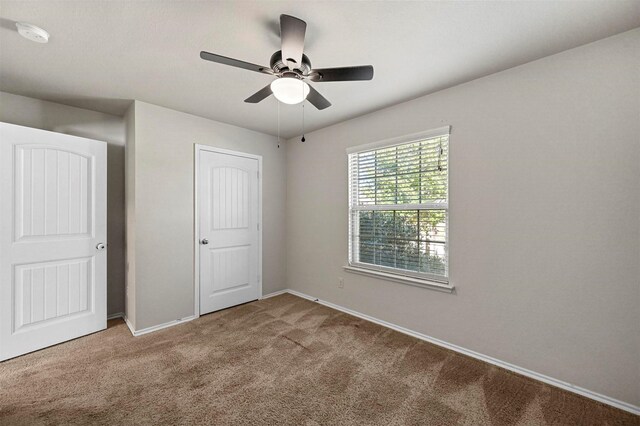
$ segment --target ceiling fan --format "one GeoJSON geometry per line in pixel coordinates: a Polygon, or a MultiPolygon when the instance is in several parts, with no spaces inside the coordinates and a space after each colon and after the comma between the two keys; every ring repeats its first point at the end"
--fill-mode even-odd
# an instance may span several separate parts
{"type": "Polygon", "coordinates": [[[292,16],[281,14],[280,18],[281,40],[281,49],[271,56],[270,67],[262,66],[204,51],[199,54],[202,59],[270,75],[277,77],[274,81],[245,100],[248,103],[258,103],[272,94],[281,102],[289,104],[296,104],[302,102],[306,99],[320,111],[328,107],[332,104],[305,81],[320,82],[372,80],[374,71],[371,65],[332,68],[325,68],[313,69],[309,59],[303,52],[307,22],[292,16]]]}

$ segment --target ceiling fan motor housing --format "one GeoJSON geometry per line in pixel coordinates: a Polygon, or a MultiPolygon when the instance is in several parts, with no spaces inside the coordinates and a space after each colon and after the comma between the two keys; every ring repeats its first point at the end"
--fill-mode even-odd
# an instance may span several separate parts
{"type": "Polygon", "coordinates": [[[275,73],[283,73],[289,71],[289,72],[293,71],[297,74],[300,74],[305,76],[309,74],[312,68],[309,58],[304,54],[302,56],[302,62],[295,70],[290,70],[285,62],[282,58],[282,52],[283,51],[279,50],[272,55],[270,61],[270,66],[275,73]]]}

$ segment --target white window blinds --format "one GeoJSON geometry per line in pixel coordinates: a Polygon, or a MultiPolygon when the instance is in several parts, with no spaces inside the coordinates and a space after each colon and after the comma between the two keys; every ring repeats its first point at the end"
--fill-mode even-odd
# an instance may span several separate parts
{"type": "Polygon", "coordinates": [[[449,130],[443,132],[389,146],[349,153],[350,234],[349,243],[349,265],[448,283],[448,152],[449,130]]]}

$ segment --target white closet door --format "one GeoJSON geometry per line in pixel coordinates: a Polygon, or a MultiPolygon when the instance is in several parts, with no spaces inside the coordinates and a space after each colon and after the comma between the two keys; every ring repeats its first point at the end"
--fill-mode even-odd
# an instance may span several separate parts
{"type": "Polygon", "coordinates": [[[8,124],[0,122],[0,361],[65,341],[106,328],[106,143],[57,133],[8,124]]]}
{"type": "Polygon", "coordinates": [[[199,151],[198,189],[200,246],[200,313],[203,314],[258,299],[260,295],[259,282],[259,202],[259,160],[255,158],[217,152],[199,151]]]}

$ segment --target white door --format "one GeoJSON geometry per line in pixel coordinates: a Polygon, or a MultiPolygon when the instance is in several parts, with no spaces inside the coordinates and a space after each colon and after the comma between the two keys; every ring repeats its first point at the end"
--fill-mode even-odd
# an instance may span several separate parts
{"type": "Polygon", "coordinates": [[[57,133],[8,124],[0,122],[0,361],[52,345],[106,328],[106,143],[57,133]]]}
{"type": "Polygon", "coordinates": [[[239,153],[225,153],[199,150],[198,185],[199,225],[199,252],[200,313],[203,314],[258,299],[260,295],[260,284],[259,215],[260,209],[259,158],[239,153]]]}

